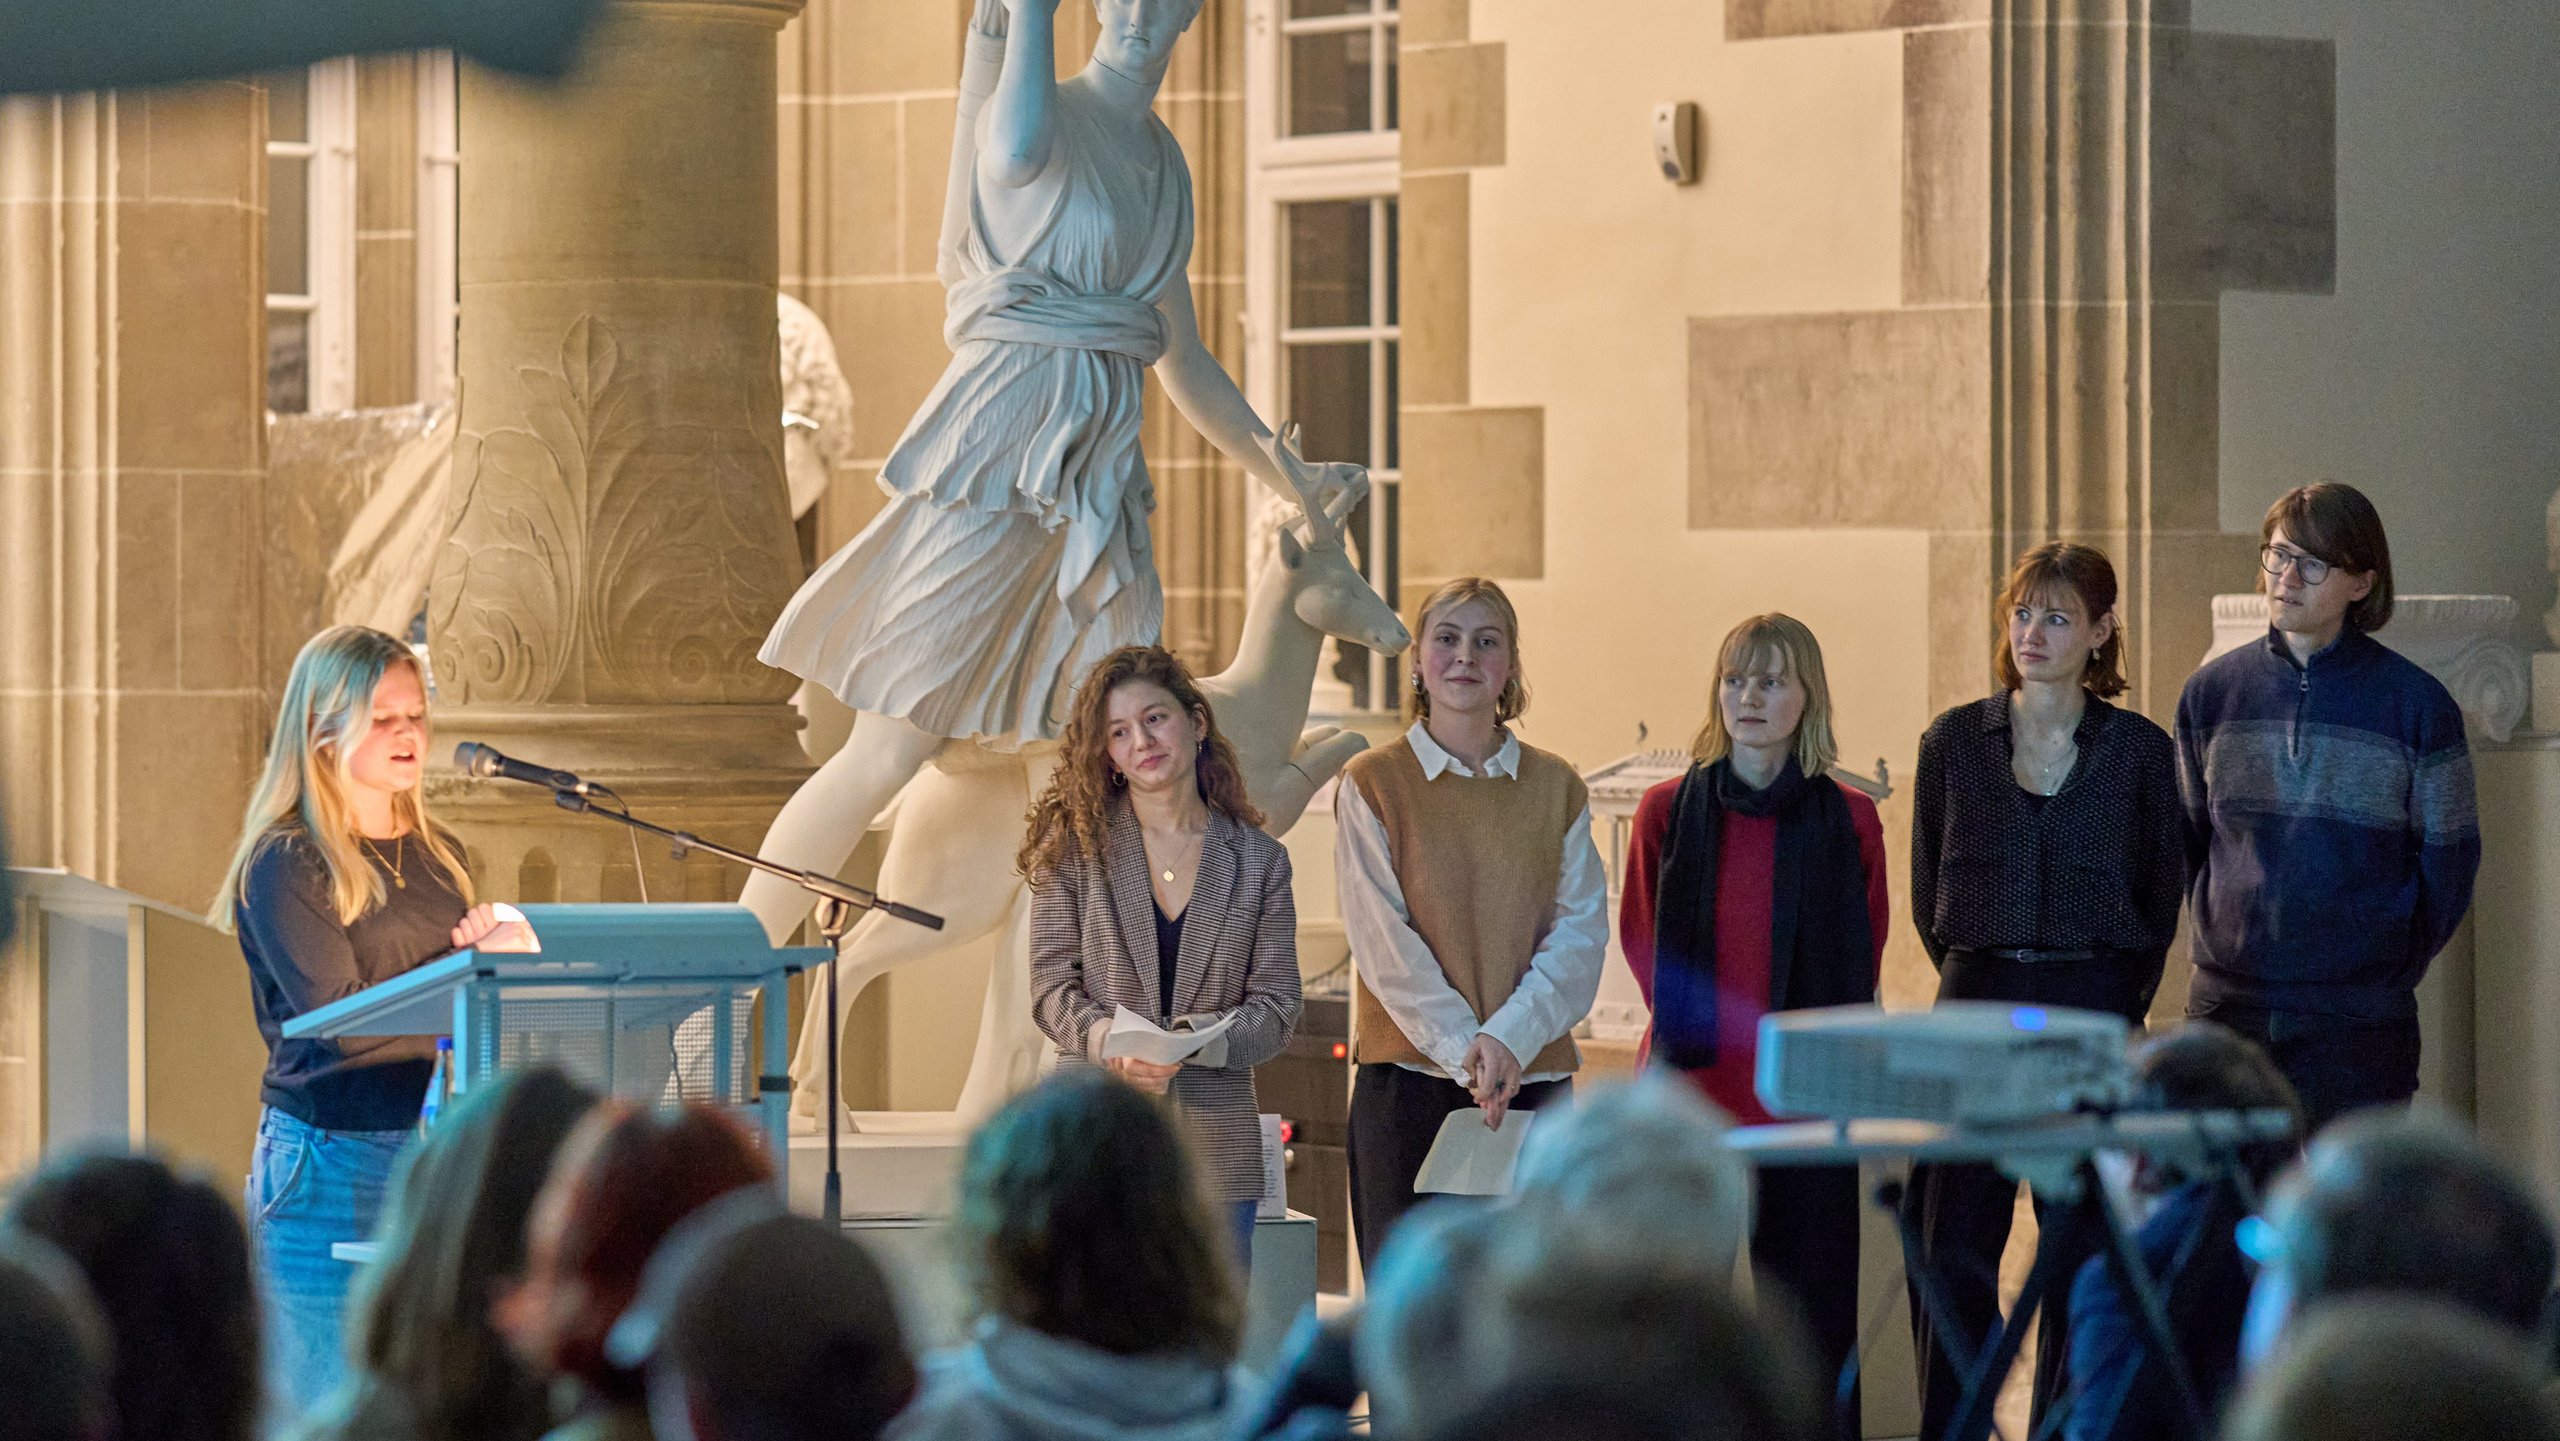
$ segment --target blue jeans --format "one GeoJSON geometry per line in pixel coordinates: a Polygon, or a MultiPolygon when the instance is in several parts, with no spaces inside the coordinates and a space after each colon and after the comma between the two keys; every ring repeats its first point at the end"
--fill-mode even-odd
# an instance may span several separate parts
{"type": "Polygon", "coordinates": [[[345,1320],[347,1292],[357,1267],[330,1254],[333,1243],[370,1239],[382,1208],[396,1159],[413,1132],[324,1131],[270,1107],[263,1108],[245,1193],[261,1298],[270,1425],[279,1431],[334,1392],[348,1374],[345,1320]]]}
{"type": "Polygon", "coordinates": [[[1240,1274],[1249,1276],[1252,1267],[1254,1230],[1260,1202],[1258,1198],[1251,1200],[1223,1202],[1224,1218],[1227,1222],[1240,1274]]]}

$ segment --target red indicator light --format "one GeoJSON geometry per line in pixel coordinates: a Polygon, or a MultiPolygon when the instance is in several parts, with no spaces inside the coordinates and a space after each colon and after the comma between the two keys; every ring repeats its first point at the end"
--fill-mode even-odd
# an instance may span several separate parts
{"type": "Polygon", "coordinates": [[[1331,1045],[1331,1057],[1335,1060],[1346,1060],[1348,1054],[1347,1043],[1336,1042],[1331,1045]]]}

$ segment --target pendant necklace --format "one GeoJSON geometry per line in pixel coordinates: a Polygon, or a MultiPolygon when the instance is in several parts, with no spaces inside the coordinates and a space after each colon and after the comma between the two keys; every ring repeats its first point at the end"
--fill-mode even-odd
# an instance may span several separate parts
{"type": "Polygon", "coordinates": [[[395,888],[405,890],[404,868],[400,859],[398,843],[396,837],[393,852],[389,857],[385,857],[378,846],[369,838],[365,838],[366,847],[393,873],[392,877],[395,888]]]}

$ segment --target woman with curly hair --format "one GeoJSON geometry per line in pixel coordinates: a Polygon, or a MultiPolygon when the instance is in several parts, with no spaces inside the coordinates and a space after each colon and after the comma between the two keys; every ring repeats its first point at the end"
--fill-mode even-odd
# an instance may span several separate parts
{"type": "Polygon", "coordinates": [[[1192,1131],[1213,1198],[1220,1202],[1243,1261],[1249,1262],[1254,1209],[1265,1188],[1252,1068],[1280,1053],[1294,1029],[1301,1005],[1290,861],[1247,798],[1239,764],[1186,665],[1162,647],[1127,647],[1108,655],[1083,682],[1065,727],[1056,769],[1033,807],[1018,865],[1033,887],[1031,974],[1034,1019],[1070,1064],[1102,1064],[1143,1091],[1167,1097],[1192,1131]],[[1170,1029],[1202,1029],[1232,1015],[1226,1032],[1184,1063],[1168,1066],[1104,1054],[1104,1039],[1118,1007],[1170,1029]]]}

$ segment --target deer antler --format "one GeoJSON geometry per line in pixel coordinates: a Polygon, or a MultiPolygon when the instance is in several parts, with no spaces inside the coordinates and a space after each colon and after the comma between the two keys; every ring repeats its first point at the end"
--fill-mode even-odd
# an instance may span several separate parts
{"type": "Polygon", "coordinates": [[[1319,501],[1325,472],[1331,467],[1307,463],[1299,449],[1300,427],[1292,421],[1275,434],[1262,439],[1259,446],[1298,496],[1307,527],[1308,544],[1313,548],[1329,548],[1343,544],[1343,521],[1366,494],[1366,483],[1345,487],[1328,500],[1319,501]]]}

